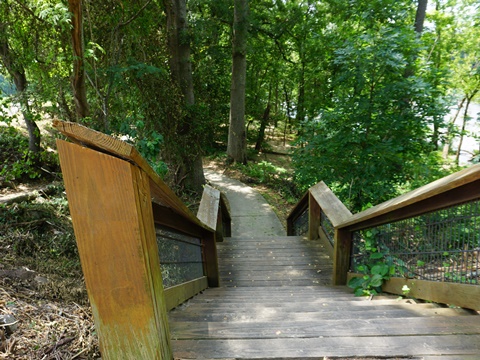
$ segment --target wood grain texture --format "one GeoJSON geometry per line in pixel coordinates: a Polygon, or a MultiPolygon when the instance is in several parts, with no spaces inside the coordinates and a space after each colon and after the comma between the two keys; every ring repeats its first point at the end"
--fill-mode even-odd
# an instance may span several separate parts
{"type": "Polygon", "coordinates": [[[174,286],[169,288],[164,291],[165,295],[166,303],[166,309],[170,310],[181,304],[195,295],[204,290],[208,287],[207,277],[203,277],[185,283],[174,286]]]}
{"type": "Polygon", "coordinates": [[[217,223],[220,206],[220,191],[217,190],[208,185],[205,185],[200,204],[197,214],[197,217],[206,225],[213,229],[217,229],[217,223]]]}
{"type": "Polygon", "coordinates": [[[295,221],[308,206],[309,204],[309,198],[310,194],[308,190],[305,193],[290,212],[286,219],[287,223],[287,235],[290,236],[294,236],[294,223],[295,221]]]}
{"type": "Polygon", "coordinates": [[[132,358],[165,359],[171,358],[169,332],[155,232],[147,175],[137,167],[121,159],[70,143],[58,140],[57,145],[78,248],[83,271],[102,351],[102,358],[109,359],[132,358]]]}
{"type": "Polygon", "coordinates": [[[364,297],[354,297],[351,289],[344,286],[334,286],[322,285],[322,279],[330,279],[332,275],[332,261],[320,243],[300,237],[273,237],[253,239],[228,238],[218,246],[219,263],[222,287],[206,290],[169,313],[173,350],[176,359],[325,359],[341,359],[358,357],[392,359],[412,358],[422,359],[426,356],[437,356],[436,360],[459,359],[466,360],[479,353],[480,317],[462,309],[453,309],[430,303],[421,303],[407,299],[398,300],[396,295],[375,296],[371,301],[364,297]]]}
{"type": "Polygon", "coordinates": [[[197,218],[183,203],[167,185],[163,181],[134,147],[121,140],[91,129],[76,123],[54,120],[53,125],[57,130],[74,142],[83,146],[96,150],[100,150],[113,156],[118,157],[133,163],[144,171],[148,175],[150,183],[150,193],[152,201],[156,202],[162,206],[167,206],[197,225],[204,226],[197,218]]]}
{"type": "Polygon", "coordinates": [[[394,294],[402,295],[402,287],[405,285],[410,288],[409,296],[415,298],[438,302],[475,310],[480,311],[480,285],[459,284],[444,282],[437,282],[421,280],[398,278],[392,278],[383,285],[383,291],[394,294]]]}
{"type": "Polygon", "coordinates": [[[334,194],[323,181],[317,184],[308,190],[315,201],[320,207],[327,217],[335,228],[341,223],[350,219],[352,215],[350,211],[346,207],[334,194]]]}

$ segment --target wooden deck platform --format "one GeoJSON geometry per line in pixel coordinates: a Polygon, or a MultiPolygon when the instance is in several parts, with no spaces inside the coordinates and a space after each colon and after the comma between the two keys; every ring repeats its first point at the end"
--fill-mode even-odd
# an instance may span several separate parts
{"type": "Polygon", "coordinates": [[[480,359],[480,318],[477,313],[461,309],[453,309],[435,304],[421,303],[406,299],[398,300],[396,296],[378,296],[371,300],[354,297],[350,288],[330,286],[333,264],[318,243],[298,237],[277,237],[258,239],[229,238],[218,246],[222,287],[207,290],[170,312],[169,318],[174,354],[176,359],[367,359],[386,359],[469,360],[480,359]]]}

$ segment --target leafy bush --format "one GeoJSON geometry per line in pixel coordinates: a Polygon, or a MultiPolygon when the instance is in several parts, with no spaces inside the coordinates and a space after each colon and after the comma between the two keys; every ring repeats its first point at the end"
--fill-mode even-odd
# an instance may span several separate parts
{"type": "Polygon", "coordinates": [[[49,174],[47,169],[56,170],[59,168],[57,155],[52,152],[43,151],[37,155],[28,150],[28,138],[17,129],[10,126],[0,126],[0,177],[5,182],[19,181],[39,178],[49,174]]]}

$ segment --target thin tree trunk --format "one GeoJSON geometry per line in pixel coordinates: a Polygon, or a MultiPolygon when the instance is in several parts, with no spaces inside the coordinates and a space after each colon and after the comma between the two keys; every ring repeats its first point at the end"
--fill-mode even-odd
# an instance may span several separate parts
{"type": "Polygon", "coordinates": [[[72,28],[71,32],[72,36],[73,60],[73,68],[72,83],[77,121],[89,116],[89,108],[86,93],[85,68],[84,67],[84,52],[83,29],[82,0],[68,0],[69,6],[69,10],[72,14],[72,28]]]}
{"type": "MultiPolygon", "coordinates": [[[[37,154],[41,151],[40,140],[41,142],[41,137],[39,129],[32,117],[32,113],[31,113],[26,92],[28,84],[24,69],[22,65],[15,61],[16,57],[12,52],[9,46],[7,39],[0,36],[0,56],[4,66],[13,79],[17,92],[22,113],[27,129],[29,136],[29,151],[33,153],[37,154]]],[[[0,24],[0,33],[5,34],[4,27],[5,29],[5,24],[0,24]]]]}
{"type": "Polygon", "coordinates": [[[245,99],[246,77],[246,58],[248,30],[248,0],[234,0],[234,14],[232,60],[232,78],[231,85],[229,131],[227,148],[228,162],[246,163],[246,141],[245,118],[245,99]]]}
{"type": "Polygon", "coordinates": [[[423,32],[424,24],[426,16],[426,12],[428,1],[429,0],[418,0],[417,11],[416,9],[415,26],[415,32],[419,35],[423,32]]]}
{"type": "MultiPolygon", "coordinates": [[[[423,31],[426,14],[426,10],[428,2],[428,0],[418,0],[414,26],[414,29],[418,38],[420,37],[423,31]]],[[[415,72],[414,69],[414,64],[419,54],[414,54],[412,60],[408,63],[406,68],[404,72],[404,77],[407,78],[413,76],[415,72]]]]}
{"type": "Polygon", "coordinates": [[[461,151],[461,148],[463,144],[463,140],[467,121],[468,121],[469,117],[468,112],[471,101],[479,91],[480,89],[478,89],[468,96],[467,97],[466,102],[463,119],[462,127],[459,140],[459,144],[457,150],[455,160],[456,165],[458,166],[459,164],[459,159],[461,151]]]}
{"type": "Polygon", "coordinates": [[[296,116],[296,123],[299,129],[299,135],[302,131],[302,124],[305,118],[305,63],[302,58],[301,63],[301,67],[299,81],[299,85],[297,101],[296,116]]]}
{"type": "Polygon", "coordinates": [[[197,142],[198,134],[194,134],[192,130],[192,123],[196,120],[191,109],[195,103],[192,70],[190,58],[190,46],[188,30],[186,0],[164,0],[165,10],[167,18],[167,39],[170,58],[169,62],[172,80],[179,89],[183,99],[183,111],[179,114],[170,114],[168,121],[164,126],[168,128],[165,135],[169,137],[166,141],[167,160],[177,169],[174,180],[177,186],[183,186],[200,193],[205,182],[202,159],[199,146],[191,145],[197,142]]]}
{"type": "Polygon", "coordinates": [[[466,99],[466,97],[463,97],[460,103],[454,116],[450,121],[447,127],[447,130],[445,136],[446,141],[445,142],[443,149],[442,155],[445,160],[446,158],[447,160],[450,149],[452,138],[451,131],[452,133],[453,127],[458,117],[466,99]]]}
{"type": "Polygon", "coordinates": [[[284,129],[283,144],[285,147],[286,143],[286,137],[287,129],[289,129],[290,125],[290,119],[291,109],[290,100],[287,88],[284,82],[283,87],[285,97],[286,109],[286,117],[284,129]]]}
{"type": "Polygon", "coordinates": [[[265,137],[265,130],[269,120],[270,114],[271,105],[269,101],[265,109],[262,119],[255,147],[256,152],[257,151],[261,151],[262,147],[265,137]]]}

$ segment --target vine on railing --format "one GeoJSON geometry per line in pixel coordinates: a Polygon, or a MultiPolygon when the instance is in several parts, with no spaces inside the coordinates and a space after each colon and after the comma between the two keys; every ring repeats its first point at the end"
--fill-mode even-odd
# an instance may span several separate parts
{"type": "Polygon", "coordinates": [[[371,262],[373,253],[383,254],[385,263],[391,263],[391,276],[402,277],[413,279],[470,284],[479,284],[480,272],[480,199],[461,204],[400,221],[389,223],[366,230],[354,232],[351,271],[363,273],[371,262]]]}

